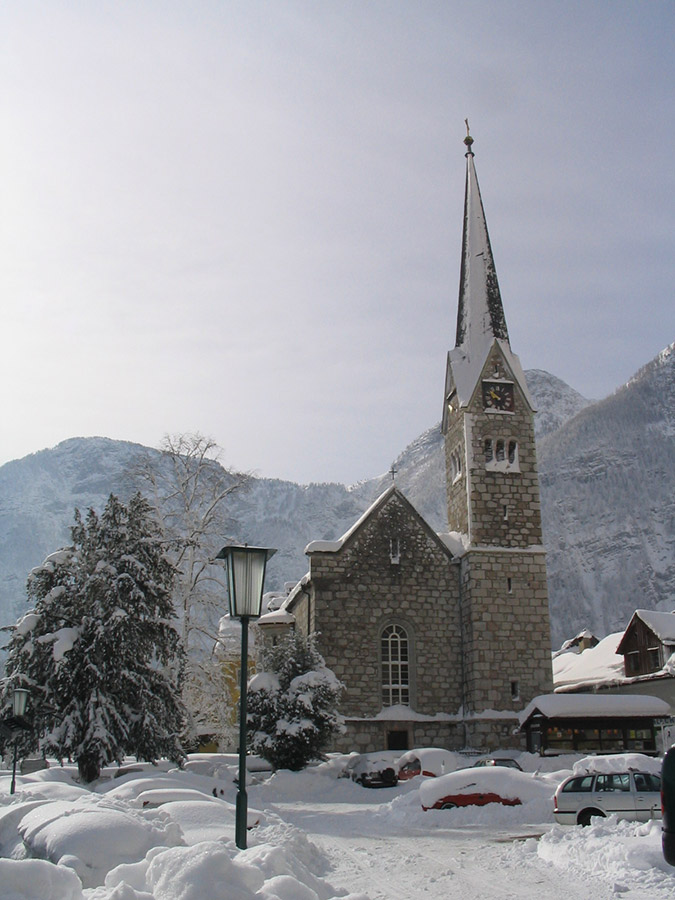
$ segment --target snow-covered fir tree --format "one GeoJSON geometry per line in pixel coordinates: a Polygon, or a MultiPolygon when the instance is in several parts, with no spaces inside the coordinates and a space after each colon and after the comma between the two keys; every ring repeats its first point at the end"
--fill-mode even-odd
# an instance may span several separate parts
{"type": "Polygon", "coordinates": [[[84,519],[76,509],[71,546],[53,554],[29,575],[27,591],[33,607],[11,630],[3,694],[9,697],[14,686],[29,687],[33,742],[43,752],[76,759],[81,778],[88,783],[98,777],[103,765],[121,761],[126,753],[148,761],[163,756],[179,762],[184,755],[178,737],[185,722],[179,684],[184,657],[180,637],[174,625],[171,591],[175,570],[164,554],[160,533],[147,502],[138,493],[125,505],[111,495],[100,517],[91,509],[84,519]]]}
{"type": "Polygon", "coordinates": [[[274,646],[267,648],[262,655],[261,671],[251,679],[249,686],[248,709],[248,749],[264,758],[277,768],[285,768],[297,771],[313,759],[318,759],[334,735],[342,729],[343,722],[338,710],[343,687],[316,648],[314,635],[307,637],[292,631],[274,646]]]}

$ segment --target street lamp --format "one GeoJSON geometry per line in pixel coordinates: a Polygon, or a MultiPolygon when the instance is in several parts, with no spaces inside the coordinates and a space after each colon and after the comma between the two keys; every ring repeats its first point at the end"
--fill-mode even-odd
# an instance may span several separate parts
{"type": "Polygon", "coordinates": [[[18,687],[13,689],[12,697],[13,713],[16,728],[14,738],[13,769],[10,790],[10,794],[15,794],[18,740],[20,731],[25,727],[22,720],[24,715],[29,694],[28,689],[18,687]]]}
{"type": "Polygon", "coordinates": [[[246,777],[247,687],[248,649],[248,629],[249,619],[260,617],[266,562],[277,550],[256,547],[227,545],[217,554],[216,559],[224,559],[227,563],[228,594],[231,617],[240,619],[241,627],[240,713],[239,718],[239,764],[238,787],[236,801],[235,842],[238,849],[246,849],[247,806],[246,777]]]}

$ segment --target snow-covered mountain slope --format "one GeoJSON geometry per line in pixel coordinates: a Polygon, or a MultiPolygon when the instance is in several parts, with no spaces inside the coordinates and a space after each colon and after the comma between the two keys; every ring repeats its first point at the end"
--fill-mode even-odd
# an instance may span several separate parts
{"type": "Polygon", "coordinates": [[[539,462],[545,542],[548,549],[549,592],[555,641],[569,636],[577,626],[587,626],[599,636],[624,628],[636,607],[671,612],[675,607],[675,344],[670,346],[613,395],[587,408],[561,428],[545,436],[539,444],[539,462]]]}
{"type": "MultiPolygon", "coordinates": [[[[586,626],[600,635],[624,626],[635,607],[664,609],[675,606],[674,542],[675,416],[671,399],[675,379],[674,354],[671,346],[615,394],[600,403],[590,403],[559,379],[537,369],[526,373],[536,407],[544,527],[547,546],[554,646],[586,626]]],[[[124,498],[134,489],[129,473],[149,450],[139,445],[102,438],[74,439],[0,467],[0,625],[13,621],[25,606],[24,588],[27,572],[53,550],[68,543],[74,507],[101,509],[111,490],[124,498]]],[[[390,473],[349,487],[335,483],[301,485],[281,480],[252,478],[248,490],[231,495],[226,542],[230,537],[279,548],[271,563],[266,584],[271,591],[300,578],[308,569],[303,549],[310,540],[338,538],[391,482],[390,473]]],[[[434,528],[446,528],[444,457],[439,425],[435,425],[410,444],[394,462],[396,483],[434,528]]]]}

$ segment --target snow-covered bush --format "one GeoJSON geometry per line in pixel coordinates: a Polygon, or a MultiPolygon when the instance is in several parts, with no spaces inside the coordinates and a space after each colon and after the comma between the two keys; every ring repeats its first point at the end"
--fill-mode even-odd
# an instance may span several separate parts
{"type": "Polygon", "coordinates": [[[332,737],[342,729],[343,722],[338,710],[343,687],[316,648],[313,635],[307,638],[297,633],[292,633],[263,653],[261,672],[252,678],[249,687],[248,714],[248,749],[264,758],[276,768],[285,768],[297,771],[304,767],[310,760],[320,758],[332,737]]]}
{"type": "Polygon", "coordinates": [[[179,636],[174,626],[171,593],[174,569],[163,553],[163,545],[146,501],[137,493],[126,507],[112,494],[100,517],[91,509],[84,520],[76,510],[71,547],[56,552],[30,573],[27,590],[34,607],[12,628],[3,692],[7,699],[16,685],[30,688],[31,739],[43,752],[76,759],[81,778],[88,782],[98,777],[102,766],[120,760],[128,753],[149,761],[164,756],[179,762],[184,756],[178,738],[184,719],[178,684],[183,655],[179,636]]]}

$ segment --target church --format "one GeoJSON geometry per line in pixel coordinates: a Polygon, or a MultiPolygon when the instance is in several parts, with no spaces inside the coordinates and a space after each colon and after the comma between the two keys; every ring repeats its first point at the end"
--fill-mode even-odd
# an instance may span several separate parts
{"type": "Polygon", "coordinates": [[[431,746],[481,750],[522,746],[517,716],[534,697],[552,691],[549,615],[534,432],[534,408],[518,357],[512,352],[474,162],[473,139],[467,134],[465,202],[456,342],[448,354],[442,420],[445,448],[449,533],[436,534],[393,483],[338,541],[316,540],[306,547],[310,571],[290,592],[281,609],[263,616],[258,623],[267,639],[292,626],[305,634],[317,632],[320,652],[346,688],[341,709],[347,729],[332,749],[365,751],[431,746]]]}

